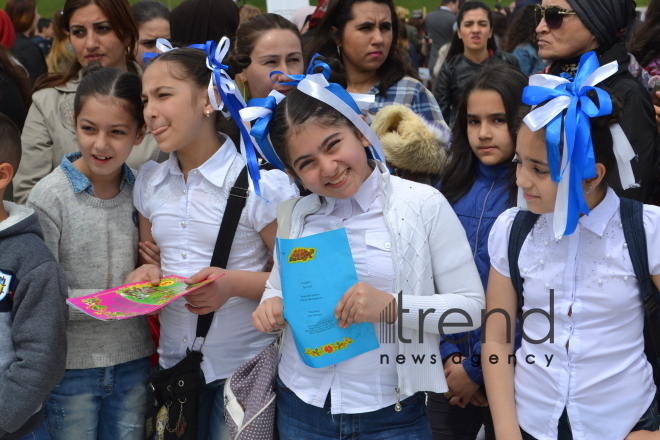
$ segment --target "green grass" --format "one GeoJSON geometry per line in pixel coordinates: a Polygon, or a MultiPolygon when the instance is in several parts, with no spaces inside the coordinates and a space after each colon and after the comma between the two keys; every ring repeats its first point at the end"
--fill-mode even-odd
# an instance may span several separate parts
{"type": "MultiPolygon", "coordinates": [[[[440,0],[428,1],[430,0],[395,0],[395,4],[402,6],[410,10],[421,9],[426,6],[428,12],[434,9],[440,0]]],[[[63,6],[65,0],[37,0],[38,9],[40,14],[44,17],[51,17],[55,11],[63,6]]],[[[265,11],[266,9],[266,0],[238,0],[238,5],[249,4],[256,6],[265,11]]],[[[172,8],[179,4],[184,0],[160,0],[165,4],[172,8]]],[[[649,0],[637,0],[638,6],[647,6],[649,0]]],[[[492,7],[497,2],[494,0],[483,0],[492,7]]],[[[4,8],[6,0],[0,0],[0,7],[4,8]]],[[[310,4],[315,5],[319,2],[316,0],[310,0],[310,4]]],[[[502,3],[506,5],[510,4],[511,0],[504,0],[502,3]]],[[[128,0],[132,4],[138,0],[128,0]]]]}

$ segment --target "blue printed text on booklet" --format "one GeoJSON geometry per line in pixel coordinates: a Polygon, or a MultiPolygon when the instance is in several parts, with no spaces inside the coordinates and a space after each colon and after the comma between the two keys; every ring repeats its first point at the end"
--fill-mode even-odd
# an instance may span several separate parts
{"type": "Polygon", "coordinates": [[[276,239],[276,247],[280,269],[285,318],[289,324],[300,356],[304,363],[310,367],[319,368],[333,365],[379,347],[372,323],[352,324],[346,329],[340,328],[334,315],[336,306],[346,291],[359,281],[357,276],[345,228],[296,239],[276,239]]]}

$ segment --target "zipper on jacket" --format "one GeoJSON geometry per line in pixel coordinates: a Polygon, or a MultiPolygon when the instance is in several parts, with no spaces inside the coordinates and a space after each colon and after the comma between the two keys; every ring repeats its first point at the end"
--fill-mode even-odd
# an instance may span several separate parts
{"type": "Polygon", "coordinates": [[[476,258],[478,249],[479,235],[480,229],[483,219],[488,198],[492,191],[495,183],[494,179],[491,184],[491,186],[484,200],[483,207],[482,205],[482,210],[477,227],[476,233],[475,236],[475,244],[473,254],[473,258],[477,259],[476,258]]]}

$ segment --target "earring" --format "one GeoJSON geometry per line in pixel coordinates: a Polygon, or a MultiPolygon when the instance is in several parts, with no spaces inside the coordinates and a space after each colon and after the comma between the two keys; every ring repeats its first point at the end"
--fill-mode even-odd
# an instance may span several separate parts
{"type": "Polygon", "coordinates": [[[128,58],[130,55],[130,47],[127,46],[125,50],[125,54],[128,58]]]}
{"type": "Polygon", "coordinates": [[[243,89],[242,93],[244,101],[247,103],[247,90],[248,86],[247,82],[244,82],[243,85],[243,89]]]}
{"type": "Polygon", "coordinates": [[[593,188],[591,185],[590,185],[585,193],[585,194],[589,194],[593,188]]]}
{"type": "Polygon", "coordinates": [[[210,112],[208,109],[205,113],[206,117],[209,118],[210,116],[210,112]]]}
{"type": "Polygon", "coordinates": [[[340,48],[341,47],[337,46],[337,52],[339,57],[341,57],[341,53],[340,48]]]}

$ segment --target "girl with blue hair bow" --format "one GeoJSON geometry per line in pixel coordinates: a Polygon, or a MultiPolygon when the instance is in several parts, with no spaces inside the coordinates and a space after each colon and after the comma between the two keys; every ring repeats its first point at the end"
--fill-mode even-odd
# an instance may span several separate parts
{"type": "MultiPolygon", "coordinates": [[[[616,179],[624,188],[636,185],[630,164],[635,153],[618,123],[623,116],[620,100],[595,86],[617,71],[616,62],[600,67],[594,51],[582,56],[575,78],[534,75],[523,94],[523,102],[538,106],[526,116],[518,134],[516,157],[519,204],[538,216],[523,214],[518,207],[506,211],[498,218],[490,233],[489,248],[491,267],[487,292],[487,311],[491,312],[482,348],[484,376],[497,439],[610,439],[639,438],[632,431],[657,431],[659,426],[653,370],[644,352],[644,308],[624,229],[630,224],[622,210],[623,202],[609,185],[616,179]],[[523,341],[513,360],[513,342],[508,338],[519,307],[523,314],[523,341]],[[508,261],[513,248],[509,241],[521,243],[517,262],[508,261]],[[516,220],[530,217],[529,232],[516,220]],[[518,294],[522,294],[522,303],[518,305],[518,294]]],[[[651,281],[658,287],[660,283],[660,208],[643,204],[642,213],[645,237],[636,237],[635,242],[646,240],[651,281]]]]}
{"type": "MultiPolygon", "coordinates": [[[[484,301],[483,290],[464,230],[446,199],[434,188],[392,176],[382,161],[383,151],[379,139],[367,124],[351,96],[342,87],[327,82],[324,74],[309,74],[276,106],[263,100],[262,108],[242,113],[260,113],[262,118],[252,128],[263,131],[262,123],[266,121],[269,132],[259,144],[264,156],[276,166],[301,182],[312,194],[298,200],[280,204],[278,219],[279,238],[297,238],[345,227],[359,282],[346,291],[333,310],[340,327],[369,322],[378,327],[382,311],[389,307],[398,317],[399,340],[380,341],[380,347],[326,368],[312,368],[301,362],[291,332],[284,335],[277,384],[277,425],[281,439],[336,439],[356,436],[366,439],[432,439],[425,406],[425,391],[444,392],[448,391],[438,350],[441,328],[446,332],[466,331],[478,326],[484,301]]],[[[251,318],[258,331],[267,332],[284,328],[282,289],[277,258],[260,305],[251,318]]]]}
{"type": "MultiPolygon", "coordinates": [[[[161,268],[163,273],[190,277],[189,284],[220,275],[216,281],[160,309],[160,366],[166,370],[185,358],[188,349],[200,350],[196,335],[197,316],[216,311],[201,350],[204,355],[201,367],[198,427],[199,439],[222,440],[230,438],[224,419],[223,389],[225,380],[239,367],[271,343],[273,338],[259,333],[250,325],[250,316],[257,306],[268,276],[266,268],[274,242],[277,203],[298,195],[297,190],[280,170],[259,173],[252,156],[240,154],[232,139],[217,129],[218,122],[228,122],[220,113],[225,107],[239,124],[238,109],[243,106],[239,92],[222,63],[229,46],[229,39],[223,39],[217,47],[213,42],[193,48],[178,48],[157,56],[148,66],[143,77],[143,96],[145,120],[162,151],[169,153],[169,159],[161,165],[151,162],[141,167],[134,188],[134,202],[139,214],[140,240],[153,240],[161,249],[161,268]],[[235,195],[237,179],[247,166],[255,178],[248,190],[240,185],[238,190],[246,200],[231,248],[226,269],[208,268],[230,194],[235,195]]],[[[239,127],[243,132],[241,143],[244,152],[252,151],[245,127],[239,127]]],[[[159,282],[159,270],[147,279],[159,282]]],[[[169,426],[178,423],[173,415],[169,426]]]]}

